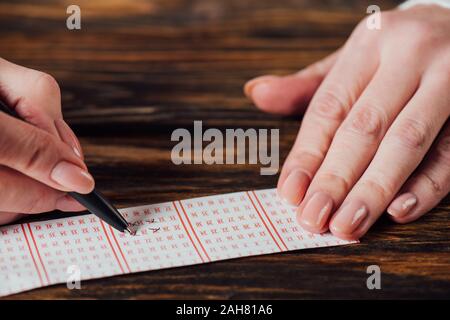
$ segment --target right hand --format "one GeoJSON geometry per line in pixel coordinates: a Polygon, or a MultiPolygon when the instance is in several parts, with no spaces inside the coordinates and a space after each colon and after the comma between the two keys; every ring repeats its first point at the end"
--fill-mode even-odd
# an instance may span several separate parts
{"type": "Polygon", "coordinates": [[[81,211],[86,209],[65,193],[69,191],[73,191],[84,194],[92,191],[94,187],[94,180],[88,171],[84,162],[80,144],[74,133],[62,118],[60,89],[56,81],[48,74],[16,65],[0,58],[0,98],[18,113],[25,122],[0,112],[0,225],[8,223],[19,218],[24,214],[30,214],[46,212],[54,210],[69,211],[81,211]]]}

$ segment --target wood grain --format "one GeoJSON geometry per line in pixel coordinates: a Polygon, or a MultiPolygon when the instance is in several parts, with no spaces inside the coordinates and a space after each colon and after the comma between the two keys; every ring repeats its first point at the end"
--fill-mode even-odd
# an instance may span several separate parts
{"type": "MultiPolygon", "coordinates": [[[[243,95],[242,86],[249,78],[266,73],[283,74],[294,72],[339,48],[365,13],[369,1],[241,0],[126,0],[78,1],[82,11],[82,31],[68,31],[65,26],[67,1],[50,0],[34,1],[14,0],[0,3],[0,26],[3,46],[1,56],[16,63],[47,72],[55,76],[61,85],[65,117],[81,139],[89,166],[100,188],[119,207],[131,206],[226,192],[272,187],[276,184],[276,176],[259,176],[259,166],[175,166],[170,163],[171,133],[177,127],[192,128],[193,120],[203,120],[205,127],[230,128],[280,128],[281,158],[285,159],[299,127],[299,119],[273,116],[258,112],[243,95]]],[[[83,289],[68,291],[63,284],[10,296],[16,299],[131,298],[135,299],[194,298],[232,299],[243,298],[448,298],[450,293],[450,256],[449,223],[450,201],[449,197],[417,223],[397,226],[384,217],[358,245],[246,258],[197,266],[150,272],[82,282],[83,289]],[[372,264],[380,265],[382,272],[382,290],[372,292],[366,288],[366,267],[372,264]]],[[[378,1],[383,10],[393,8],[399,1],[378,1]]],[[[40,218],[54,218],[59,213],[50,213],[40,218]]]]}

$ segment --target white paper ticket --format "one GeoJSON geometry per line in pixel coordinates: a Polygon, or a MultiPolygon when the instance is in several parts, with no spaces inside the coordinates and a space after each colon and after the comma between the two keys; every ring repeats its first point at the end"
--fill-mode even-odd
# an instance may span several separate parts
{"type": "Polygon", "coordinates": [[[199,264],[214,261],[294,250],[350,244],[355,242],[341,240],[330,234],[315,235],[301,229],[295,221],[295,208],[286,204],[278,198],[275,189],[269,189],[204,197],[124,209],[119,210],[129,222],[133,224],[138,233],[133,236],[116,231],[93,215],[86,215],[0,227],[0,297],[36,288],[70,281],[71,272],[78,269],[80,280],[84,280],[152,270],[199,264]]]}

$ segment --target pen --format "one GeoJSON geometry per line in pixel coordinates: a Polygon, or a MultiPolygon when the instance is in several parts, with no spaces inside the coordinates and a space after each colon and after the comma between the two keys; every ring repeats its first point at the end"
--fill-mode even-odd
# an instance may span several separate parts
{"type": "MultiPolygon", "coordinates": [[[[90,212],[117,230],[121,232],[127,232],[130,234],[135,234],[130,230],[130,225],[117,210],[98,190],[94,189],[91,193],[87,194],[82,194],[74,192],[68,192],[68,196],[69,195],[84,206],[90,212]]],[[[23,120],[15,111],[15,110],[7,106],[4,102],[0,100],[0,111],[5,113],[13,117],[18,119],[23,120]]]]}

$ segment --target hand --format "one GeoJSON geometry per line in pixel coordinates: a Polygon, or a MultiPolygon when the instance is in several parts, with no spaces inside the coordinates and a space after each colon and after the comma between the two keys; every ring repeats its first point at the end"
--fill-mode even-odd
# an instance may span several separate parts
{"type": "Polygon", "coordinates": [[[81,193],[88,193],[94,188],[94,181],[84,163],[80,145],[74,133],[64,121],[62,117],[60,91],[57,82],[50,76],[44,73],[18,66],[0,58],[0,95],[3,101],[15,110],[26,122],[16,119],[0,112],[0,225],[8,223],[18,218],[23,214],[40,213],[56,209],[64,211],[84,211],[84,207],[66,195],[66,191],[75,191],[81,193]]]}
{"type": "Polygon", "coordinates": [[[450,10],[432,5],[414,7],[408,10],[383,12],[381,16],[381,30],[368,30],[365,19],[359,24],[341,50],[293,75],[283,77],[267,76],[257,78],[246,84],[245,91],[258,107],[269,112],[283,114],[301,113],[306,109],[298,136],[281,172],[278,184],[278,193],[291,204],[298,205],[297,220],[308,231],[319,233],[329,230],[342,239],[357,239],[364,235],[386,209],[395,222],[407,223],[415,220],[437,205],[450,191],[450,10]]]}

